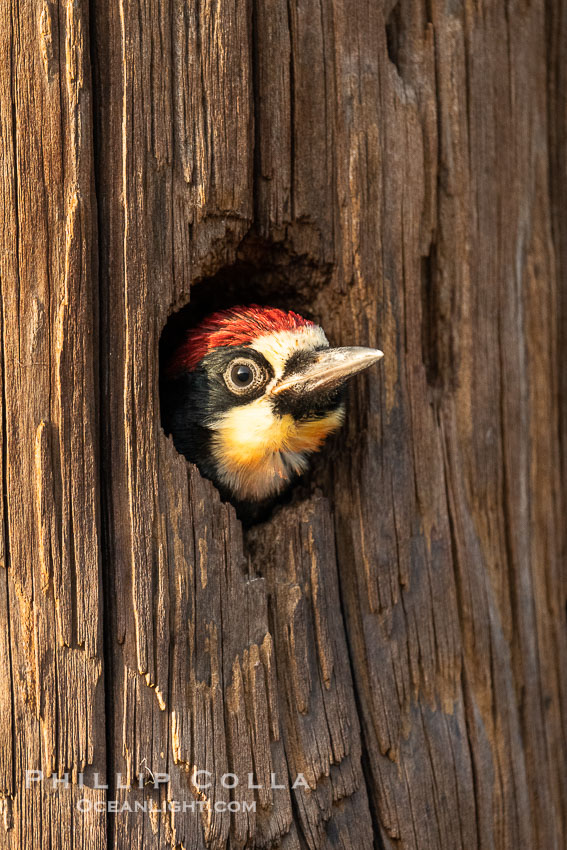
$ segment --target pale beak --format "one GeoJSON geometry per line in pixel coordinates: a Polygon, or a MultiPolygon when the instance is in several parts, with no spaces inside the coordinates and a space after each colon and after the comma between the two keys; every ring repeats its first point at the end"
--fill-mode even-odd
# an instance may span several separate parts
{"type": "Polygon", "coordinates": [[[352,376],[362,371],[383,357],[383,352],[375,349],[360,347],[339,347],[313,352],[307,364],[301,366],[300,371],[284,376],[274,387],[271,392],[275,394],[290,390],[295,393],[309,393],[323,389],[332,389],[338,386],[352,376]]]}

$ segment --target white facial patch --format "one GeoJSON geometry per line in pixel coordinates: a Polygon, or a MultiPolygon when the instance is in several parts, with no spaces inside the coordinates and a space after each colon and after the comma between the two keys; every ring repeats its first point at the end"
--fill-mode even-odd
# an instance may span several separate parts
{"type": "Polygon", "coordinates": [[[323,347],[329,347],[328,341],[322,329],[316,325],[303,326],[294,330],[284,330],[270,333],[255,339],[251,347],[263,355],[273,367],[276,381],[280,379],[285,369],[286,363],[291,356],[298,351],[311,351],[323,347]]]}

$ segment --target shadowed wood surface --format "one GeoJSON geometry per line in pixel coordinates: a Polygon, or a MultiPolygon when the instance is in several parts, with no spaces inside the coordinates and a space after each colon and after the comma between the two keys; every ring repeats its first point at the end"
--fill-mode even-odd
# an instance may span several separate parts
{"type": "Polygon", "coordinates": [[[562,850],[567,844],[567,658],[564,485],[567,475],[567,287],[567,8],[562,0],[452,2],[316,0],[4,0],[0,9],[0,237],[2,438],[0,521],[0,848],[235,850],[239,848],[425,850],[562,850]],[[159,340],[170,314],[188,305],[199,312],[254,300],[303,311],[321,323],[332,343],[380,346],[385,361],[351,383],[348,419],[288,504],[246,533],[214,488],[180,457],[159,426],[159,340]],[[43,781],[25,782],[28,770],[43,771],[43,781]]]}

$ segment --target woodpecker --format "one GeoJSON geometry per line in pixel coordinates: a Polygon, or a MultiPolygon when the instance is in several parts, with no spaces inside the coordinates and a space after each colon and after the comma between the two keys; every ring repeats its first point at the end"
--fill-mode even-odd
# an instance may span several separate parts
{"type": "Polygon", "coordinates": [[[213,481],[225,499],[234,503],[243,520],[254,514],[254,506],[269,504],[308,468],[309,457],[321,448],[327,436],[340,427],[345,415],[344,386],[347,379],[370,366],[383,356],[380,350],[362,347],[331,348],[321,327],[294,312],[254,305],[215,312],[189,331],[168,362],[162,380],[162,423],[178,451],[197,466],[202,474],[213,481]]]}

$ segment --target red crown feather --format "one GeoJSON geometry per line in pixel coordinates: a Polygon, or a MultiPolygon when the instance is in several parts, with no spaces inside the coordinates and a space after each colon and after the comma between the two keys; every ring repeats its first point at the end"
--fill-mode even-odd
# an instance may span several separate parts
{"type": "Polygon", "coordinates": [[[176,352],[167,371],[173,376],[184,370],[193,370],[211,350],[219,347],[248,345],[260,336],[278,331],[295,330],[315,324],[292,311],[286,312],[277,308],[262,307],[254,304],[247,307],[235,307],[214,313],[197,326],[189,331],[185,341],[176,352]]]}

